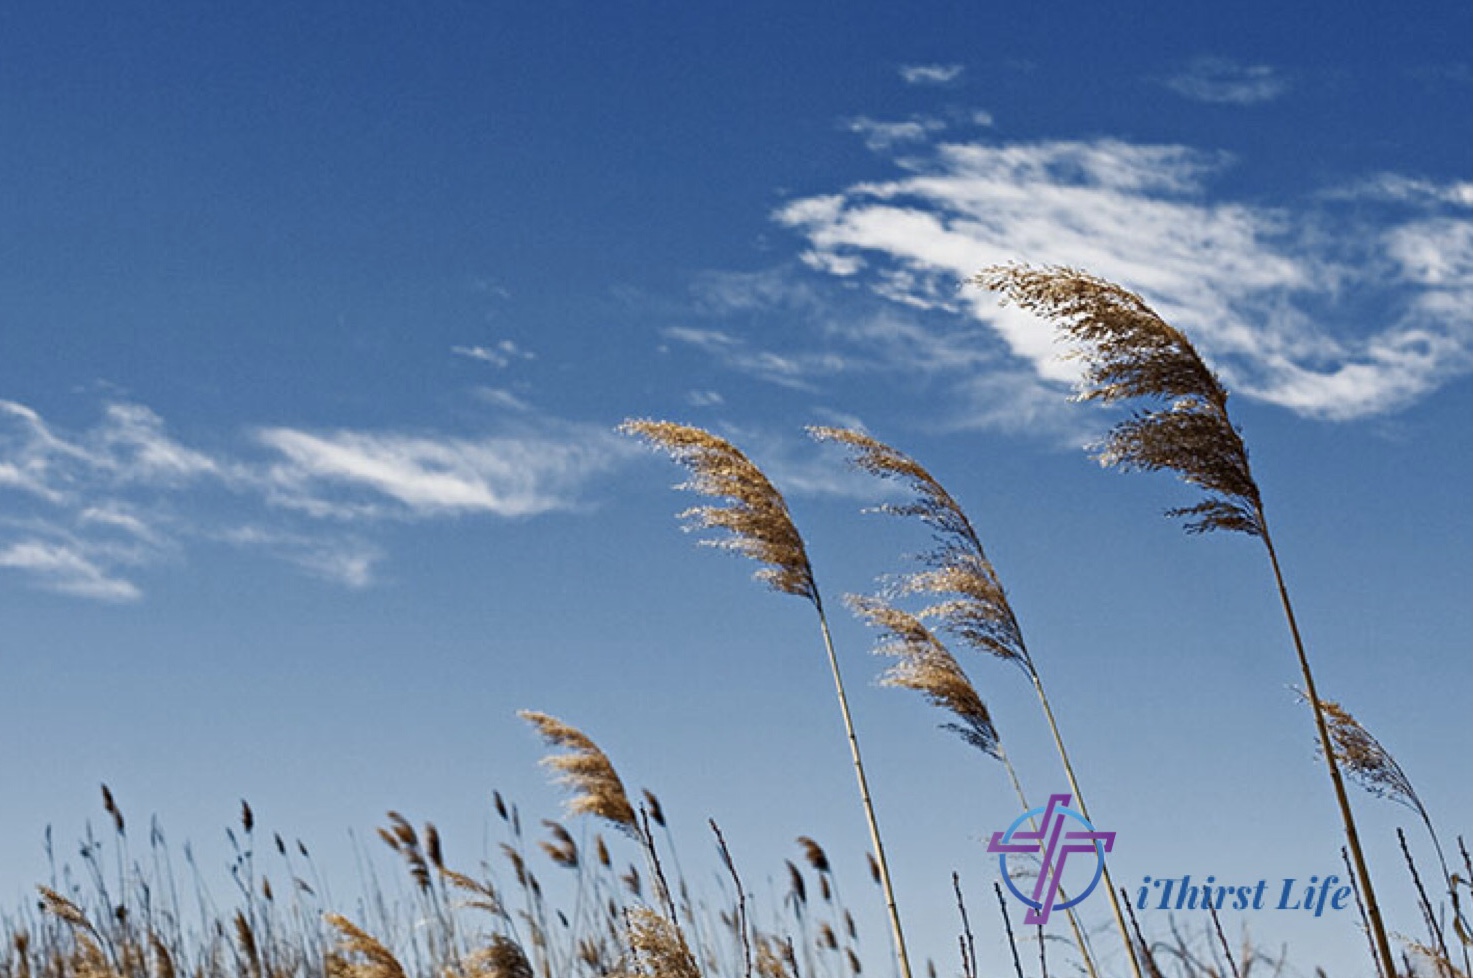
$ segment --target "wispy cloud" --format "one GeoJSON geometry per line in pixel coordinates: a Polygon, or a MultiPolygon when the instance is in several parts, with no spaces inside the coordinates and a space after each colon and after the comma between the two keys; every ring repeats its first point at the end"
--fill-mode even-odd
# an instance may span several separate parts
{"type": "Polygon", "coordinates": [[[501,409],[522,413],[529,412],[533,408],[527,401],[510,391],[502,388],[486,387],[478,387],[474,392],[474,396],[482,402],[501,409]]]}
{"type": "Polygon", "coordinates": [[[76,596],[112,602],[132,601],[141,597],[141,590],[128,580],[116,576],[90,558],[79,548],[36,539],[24,539],[0,547],[0,567],[25,572],[41,583],[47,589],[76,596]]]}
{"type": "Polygon", "coordinates": [[[894,122],[881,121],[865,117],[859,117],[848,121],[846,128],[850,131],[861,135],[867,147],[876,151],[886,151],[898,145],[924,142],[933,134],[946,129],[946,124],[938,119],[924,117],[894,122]]]}
{"type": "Polygon", "coordinates": [[[720,392],[713,390],[692,390],[687,393],[686,400],[691,406],[699,408],[717,407],[725,404],[725,399],[720,392]]]}
{"type": "Polygon", "coordinates": [[[944,86],[953,83],[959,79],[965,69],[960,64],[930,64],[928,65],[912,65],[902,66],[899,71],[902,79],[908,84],[917,85],[944,86]]]}
{"type": "Polygon", "coordinates": [[[777,352],[756,347],[746,338],[721,330],[689,327],[671,327],[662,331],[662,336],[679,344],[702,351],[720,362],[726,367],[775,384],[795,389],[812,390],[815,378],[843,371],[848,365],[841,355],[830,352],[777,352]]]}
{"type": "Polygon", "coordinates": [[[504,339],[490,346],[481,345],[452,347],[452,353],[461,356],[483,362],[500,369],[506,368],[515,362],[535,359],[535,354],[522,348],[514,340],[504,339]]]}
{"type": "Polygon", "coordinates": [[[0,493],[7,510],[0,522],[0,568],[47,590],[104,601],[135,601],[143,593],[134,579],[143,568],[187,558],[191,544],[208,541],[261,550],[314,576],[354,588],[372,584],[385,554],[365,535],[380,520],[478,515],[522,517],[579,507],[589,481],[633,454],[634,448],[610,431],[519,415],[517,430],[484,437],[368,430],[319,432],[283,427],[265,429],[236,454],[207,453],[176,440],[158,415],[137,403],[110,403],[92,427],[69,432],[47,421],[33,407],[0,400],[0,493]]]}
{"type": "Polygon", "coordinates": [[[591,477],[608,469],[629,453],[623,441],[599,428],[580,428],[553,437],[546,434],[500,436],[478,440],[356,431],[316,433],[287,428],[260,430],[258,440],[284,457],[267,472],[278,502],[319,514],[340,516],[395,515],[422,517],[481,512],[506,517],[522,517],[575,506],[578,489],[591,477]]]}
{"type": "Polygon", "coordinates": [[[219,540],[237,547],[262,551],[296,566],[312,576],[353,589],[366,588],[375,582],[375,569],[384,558],[383,552],[377,547],[356,538],[339,538],[293,532],[256,525],[246,525],[223,530],[216,535],[219,540]]]}
{"type": "MultiPolygon", "coordinates": [[[[792,202],[777,212],[777,220],[804,235],[807,264],[924,313],[943,313],[979,324],[1001,344],[990,346],[973,336],[953,336],[938,345],[985,361],[988,352],[1012,357],[983,370],[1007,376],[1008,403],[976,404],[976,418],[996,424],[1027,414],[1006,404],[1043,404],[1035,394],[1074,378],[1075,366],[1058,358],[1051,332],[1017,309],[998,307],[987,293],[957,285],[983,266],[1012,260],[1081,266],[1144,293],[1163,315],[1196,337],[1238,391],[1319,419],[1351,419],[1396,409],[1469,368],[1469,274],[1463,274],[1473,233],[1456,187],[1421,194],[1454,212],[1403,211],[1373,232],[1346,224],[1358,217],[1310,207],[1298,212],[1209,199],[1212,177],[1233,162],[1221,154],[1104,139],[999,145],[943,144],[928,160],[907,159],[904,176],[792,202]],[[1346,322],[1373,281],[1379,290],[1367,307],[1378,308],[1380,319],[1346,322]]],[[[910,334],[937,335],[936,317],[919,317],[905,325],[910,334]]],[[[904,346],[924,350],[924,342],[911,335],[904,346]]],[[[874,343],[894,343],[881,331],[874,343]]]]}
{"type": "Polygon", "coordinates": [[[1431,180],[1394,173],[1379,173],[1367,178],[1327,189],[1321,196],[1330,200],[1368,201],[1412,205],[1452,205],[1473,208],[1473,182],[1458,182],[1450,184],[1441,184],[1431,180]]]}
{"type": "Polygon", "coordinates": [[[1164,84],[1178,94],[1195,101],[1219,104],[1250,105],[1268,102],[1278,98],[1288,91],[1289,83],[1276,68],[1266,65],[1246,65],[1227,58],[1215,57],[1199,57],[1190,62],[1181,72],[1165,80],[1164,84]]]}

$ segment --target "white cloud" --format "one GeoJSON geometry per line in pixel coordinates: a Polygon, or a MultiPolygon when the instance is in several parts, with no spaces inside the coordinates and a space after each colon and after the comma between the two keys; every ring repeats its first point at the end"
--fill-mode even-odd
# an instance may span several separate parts
{"type": "Polygon", "coordinates": [[[907,84],[918,85],[946,85],[954,82],[960,77],[964,70],[963,66],[958,64],[934,64],[930,65],[909,65],[900,68],[900,75],[907,84]]]}
{"type": "Polygon", "coordinates": [[[849,131],[862,135],[867,147],[876,151],[885,151],[902,144],[925,142],[933,133],[943,131],[947,125],[940,120],[932,118],[919,118],[896,122],[884,122],[865,117],[859,117],[849,121],[846,126],[849,131]]]}
{"type": "Polygon", "coordinates": [[[58,436],[36,411],[12,401],[0,401],[0,421],[10,421],[0,429],[0,485],[22,489],[53,502],[60,502],[78,481],[104,480],[111,483],[161,487],[177,485],[207,476],[223,477],[225,473],[215,461],[203,453],[187,448],[167,435],[162,420],[149,409],[136,404],[116,403],[106,406],[103,422],[78,438],[58,436]]]}
{"type": "MultiPolygon", "coordinates": [[[[1345,420],[1395,409],[1468,368],[1469,227],[1466,215],[1406,218],[1381,230],[1380,237],[1334,228],[1334,214],[1297,213],[1208,199],[1209,179],[1231,161],[1220,154],[1104,139],[999,145],[943,145],[927,160],[908,159],[904,176],[788,203],[775,218],[805,236],[804,263],[922,312],[952,313],[981,325],[1008,353],[1030,367],[1035,386],[1072,380],[1078,368],[1058,359],[1051,330],[1018,309],[999,308],[988,292],[958,285],[984,266],[1010,261],[1078,266],[1142,292],[1161,314],[1193,336],[1237,391],[1314,417],[1345,420]],[[1391,319],[1331,330],[1344,316],[1345,294],[1366,288],[1388,272],[1378,304],[1400,310],[1391,319]]],[[[965,334],[940,343],[938,349],[982,359],[996,348],[965,334]]],[[[997,424],[1007,415],[1006,405],[978,406],[976,418],[997,424]]],[[[1009,380],[1017,403],[1042,403],[1019,388],[1026,374],[1009,380]]],[[[912,320],[910,333],[936,334],[935,319],[912,320]]],[[[1455,189],[1423,196],[1459,200],[1455,189]]],[[[912,350],[925,348],[912,336],[905,345],[912,350]]]]}
{"type": "Polygon", "coordinates": [[[278,491],[277,501],[315,513],[358,516],[384,513],[373,501],[364,506],[358,494],[342,495],[342,490],[363,490],[374,501],[391,500],[399,504],[398,513],[420,517],[480,512],[519,518],[575,505],[578,489],[588,478],[611,467],[624,453],[624,442],[599,429],[582,429],[563,436],[532,435],[469,439],[347,431],[318,434],[287,428],[271,428],[258,432],[258,441],[285,457],[271,467],[268,478],[278,491]]]}
{"type": "Polygon", "coordinates": [[[491,346],[476,345],[472,346],[452,346],[452,353],[489,364],[499,369],[507,368],[514,362],[535,359],[535,354],[521,348],[514,340],[504,339],[491,346]]]}
{"type": "Polygon", "coordinates": [[[797,352],[779,352],[756,348],[748,340],[720,330],[673,326],[662,331],[661,336],[701,351],[720,361],[727,367],[759,378],[765,381],[794,389],[812,390],[815,378],[841,373],[852,366],[841,354],[829,351],[797,352]]]}
{"type": "Polygon", "coordinates": [[[387,517],[431,518],[471,514],[517,517],[577,507],[588,481],[636,451],[611,431],[526,419],[520,432],[481,438],[371,431],[317,433],[282,427],[261,431],[257,439],[272,455],[210,455],[173,439],[159,415],[137,404],[111,404],[92,428],[64,432],[27,405],[0,400],[0,493],[7,507],[0,519],[0,567],[28,577],[36,586],[80,597],[111,601],[138,600],[142,592],[129,578],[136,569],[186,557],[189,544],[203,540],[262,550],[315,576],[350,587],[368,587],[383,556],[377,546],[356,536],[357,528],[387,517]],[[220,532],[220,523],[244,521],[254,530],[220,532]]]}
{"type": "Polygon", "coordinates": [[[520,413],[531,411],[531,405],[526,401],[510,391],[501,388],[485,387],[479,387],[474,392],[476,397],[480,400],[495,407],[520,413]]]}
{"type": "Polygon", "coordinates": [[[694,407],[700,408],[720,406],[725,403],[725,399],[718,391],[710,390],[692,390],[687,393],[686,401],[694,407]]]}
{"type": "Polygon", "coordinates": [[[1245,65],[1230,59],[1217,57],[1201,57],[1194,60],[1181,72],[1165,81],[1166,86],[1184,97],[1201,102],[1220,104],[1251,105],[1272,101],[1287,92],[1289,83],[1276,68],[1266,65],[1245,65]]]}
{"type": "Polygon", "coordinates": [[[1393,173],[1381,173],[1373,176],[1325,191],[1322,196],[1331,200],[1359,200],[1418,205],[1437,205],[1442,204],[1473,208],[1473,183],[1467,182],[1440,184],[1431,180],[1393,173]]]}
{"type": "Polygon", "coordinates": [[[346,539],[298,533],[252,525],[231,528],[218,535],[218,539],[238,547],[263,550],[275,557],[295,565],[313,576],[353,589],[362,589],[375,583],[375,567],[383,560],[383,553],[377,548],[356,539],[346,539]]]}
{"type": "Polygon", "coordinates": [[[141,591],[131,582],[112,575],[76,548],[33,539],[25,539],[0,549],[0,567],[27,572],[45,588],[66,594],[112,602],[134,601],[141,597],[141,591]]]}

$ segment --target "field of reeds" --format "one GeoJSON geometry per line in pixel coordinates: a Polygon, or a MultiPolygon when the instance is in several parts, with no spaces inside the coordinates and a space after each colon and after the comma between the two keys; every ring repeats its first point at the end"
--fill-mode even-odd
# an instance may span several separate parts
{"type": "MultiPolygon", "coordinates": [[[[1039,809],[1045,786],[1066,783],[1073,806],[1088,820],[1090,771],[1078,769],[1048,685],[1048,655],[1035,652],[966,508],[921,462],[864,431],[829,427],[809,431],[877,481],[875,510],[913,526],[922,546],[864,595],[831,595],[818,578],[780,488],[732,442],[703,429],[665,421],[630,420],[621,429],[671,457],[688,475],[683,487],[701,500],[680,517],[708,543],[755,561],[758,581],[812,609],[814,653],[828,666],[832,688],[811,691],[816,704],[830,697],[840,720],[870,849],[859,872],[842,872],[819,840],[800,836],[790,854],[732,854],[715,812],[707,824],[718,867],[714,876],[684,874],[660,798],[628,789],[613,759],[573,720],[528,710],[520,714],[549,749],[542,763],[568,794],[566,818],[523,814],[514,800],[493,795],[496,850],[474,866],[453,861],[436,826],[389,811],[379,831],[380,856],[394,860],[398,883],[386,886],[372,870],[360,874],[358,894],[339,904],[305,844],[259,828],[249,803],[226,833],[233,850],[227,893],[213,891],[190,850],[173,851],[155,822],[143,834],[105,785],[100,799],[108,830],[85,835],[74,859],[52,857],[50,876],[36,886],[34,903],[0,912],[0,978],[217,978],[460,976],[479,978],[604,976],[832,978],[862,974],[1120,978],[1239,978],[1315,967],[1227,931],[1215,907],[1165,926],[1137,919],[1131,894],[1100,849],[1101,889],[1082,910],[1056,913],[1046,932],[998,882],[981,904],[953,876],[952,946],[917,948],[907,938],[906,921],[941,910],[911,907],[897,885],[885,840],[919,826],[881,824],[854,717],[829,615],[845,609],[873,628],[885,686],[920,697],[938,711],[944,732],[974,750],[976,764],[1001,766],[1021,813],[1039,809]],[[970,671],[1012,668],[1040,712],[1059,771],[1030,771],[1016,766],[970,671]],[[980,966],[975,945],[978,932],[1005,934],[1012,971],[980,966]],[[861,935],[854,907],[880,907],[885,933],[861,935]]],[[[1473,895],[1473,864],[1464,839],[1445,840],[1392,753],[1316,682],[1313,651],[1301,633],[1244,439],[1228,413],[1228,393],[1186,338],[1129,291],[1076,270],[1004,266],[985,270],[973,281],[1057,326],[1085,364],[1080,399],[1133,407],[1096,450],[1106,467],[1173,473],[1201,493],[1198,503],[1171,511],[1191,534],[1238,533],[1262,543],[1271,587],[1282,609],[1305,716],[1338,818],[1334,826],[1364,946],[1365,976],[1469,978],[1473,939],[1466,908],[1473,895]],[[1394,846],[1416,895],[1412,907],[1382,900],[1365,851],[1394,846]],[[1404,806],[1417,841],[1363,837],[1356,816],[1358,806],[1388,802],[1404,806]]],[[[1041,895],[1053,881],[1046,861],[1014,870],[1019,888],[1041,895]]]]}

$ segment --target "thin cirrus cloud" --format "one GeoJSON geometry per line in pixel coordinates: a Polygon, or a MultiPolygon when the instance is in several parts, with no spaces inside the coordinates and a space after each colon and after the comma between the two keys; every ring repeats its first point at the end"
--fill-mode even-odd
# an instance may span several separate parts
{"type": "MultiPolygon", "coordinates": [[[[1026,313],[998,305],[982,290],[957,287],[982,267],[1009,261],[1078,266],[1139,291],[1168,319],[1194,336],[1236,390],[1316,419],[1345,420],[1395,411],[1469,369],[1468,309],[1473,301],[1473,232],[1458,188],[1436,188],[1371,228],[1354,224],[1353,208],[1307,207],[1301,212],[1210,199],[1211,180],[1233,160],[1189,148],[1103,140],[938,145],[923,160],[908,155],[902,176],[792,201],[776,213],[776,220],[804,237],[808,266],[917,310],[955,314],[985,326],[1013,364],[1008,382],[1018,386],[1017,363],[1028,365],[1038,386],[1074,380],[1076,367],[1059,359],[1051,332],[1026,313]],[[1356,297],[1378,310],[1371,323],[1349,302],[1356,297]]],[[[1007,410],[990,410],[989,421],[1008,424],[1007,410]]]]}
{"type": "Polygon", "coordinates": [[[519,361],[532,360],[536,358],[535,354],[522,348],[514,340],[504,339],[489,346],[479,345],[452,347],[451,353],[488,364],[499,369],[504,369],[519,361]]]}
{"type": "Polygon", "coordinates": [[[1270,102],[1284,95],[1289,89],[1289,84],[1280,71],[1269,65],[1248,65],[1222,57],[1199,57],[1191,62],[1180,72],[1164,80],[1165,86],[1185,98],[1204,103],[1246,106],[1270,102]]]}
{"type": "Polygon", "coordinates": [[[576,506],[580,487],[592,475],[607,470],[628,454],[627,446],[612,434],[591,428],[566,439],[518,436],[466,439],[348,431],[320,434],[286,428],[271,428],[257,433],[257,440],[283,457],[266,471],[277,501],[320,515],[335,516],[393,515],[421,517],[482,513],[505,517],[524,517],[576,506]]]}
{"type": "Polygon", "coordinates": [[[145,406],[127,403],[107,404],[98,423],[78,431],[65,431],[25,404],[0,400],[0,491],[8,510],[0,522],[0,571],[21,576],[38,589],[113,603],[142,598],[141,573],[187,556],[189,546],[204,540],[268,554],[313,576],[353,588],[371,585],[385,554],[371,540],[373,526],[385,519],[426,519],[468,515],[523,517],[580,506],[587,481],[633,454],[634,448],[610,432],[588,426],[530,423],[517,433],[475,437],[371,431],[312,432],[279,426],[256,433],[256,451],[228,456],[192,448],[171,435],[163,419],[145,406]]]}
{"type": "Polygon", "coordinates": [[[23,572],[45,588],[69,595],[111,602],[125,602],[138,599],[143,593],[134,583],[110,571],[105,565],[88,554],[89,547],[46,540],[33,537],[12,542],[0,547],[0,568],[23,572]]]}
{"type": "Polygon", "coordinates": [[[904,144],[924,142],[933,134],[946,128],[944,122],[931,118],[918,118],[896,122],[886,122],[862,116],[848,121],[846,127],[849,131],[861,135],[867,147],[876,151],[884,151],[904,144]]]}
{"type": "Polygon", "coordinates": [[[931,64],[929,65],[909,65],[900,67],[900,74],[903,81],[911,85],[945,86],[958,80],[964,71],[963,66],[958,64],[931,64]]]}

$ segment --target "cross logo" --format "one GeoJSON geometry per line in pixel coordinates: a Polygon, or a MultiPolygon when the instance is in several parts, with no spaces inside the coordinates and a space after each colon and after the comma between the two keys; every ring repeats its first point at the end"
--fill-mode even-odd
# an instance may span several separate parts
{"type": "Polygon", "coordinates": [[[1033,809],[1022,814],[1003,832],[994,832],[988,845],[988,852],[999,854],[999,865],[1004,882],[1016,897],[1029,908],[1024,920],[1027,925],[1044,925],[1053,909],[1066,910],[1086,898],[1098,884],[1104,868],[1104,853],[1112,850],[1116,832],[1098,832],[1083,815],[1067,807],[1071,800],[1070,794],[1050,795],[1047,807],[1033,809]],[[1090,882],[1078,895],[1059,903],[1063,873],[1069,854],[1094,853],[1097,864],[1090,882]],[[1042,859],[1030,897],[1020,892],[1013,882],[1007,868],[1008,854],[1041,853],[1042,859]],[[1025,822],[1041,814],[1041,819],[1033,831],[1019,831],[1025,822]],[[1065,830],[1066,817],[1082,825],[1082,829],[1065,830]]]}

